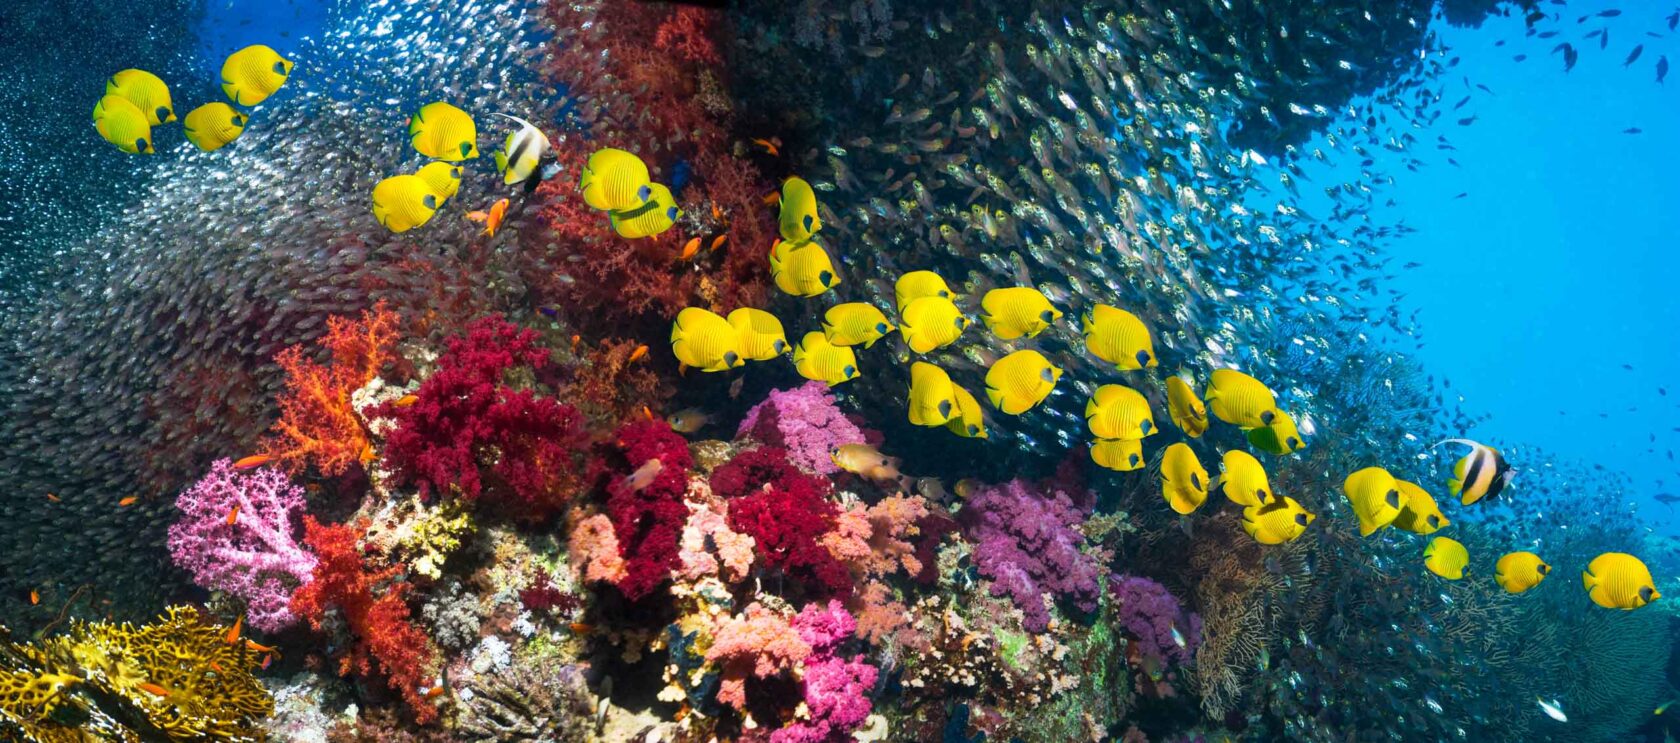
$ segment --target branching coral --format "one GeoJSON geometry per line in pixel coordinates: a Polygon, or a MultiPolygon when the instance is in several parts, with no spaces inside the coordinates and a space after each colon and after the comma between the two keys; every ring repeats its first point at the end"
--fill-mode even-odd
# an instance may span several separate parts
{"type": "Polygon", "coordinates": [[[672,52],[686,61],[697,64],[716,65],[722,63],[722,58],[710,36],[712,23],[718,14],[715,10],[691,6],[680,6],[658,26],[654,39],[655,47],[672,52]]]}
{"type": "Polygon", "coordinates": [[[1085,516],[1065,490],[1042,493],[1018,479],[1005,484],[985,487],[969,499],[959,516],[975,545],[974,556],[981,575],[991,580],[992,595],[1008,596],[1024,615],[1024,627],[1031,632],[1045,632],[1050,618],[1043,601],[1047,597],[1066,599],[1082,611],[1094,611],[1098,608],[1100,572],[1095,560],[1081,551],[1086,541],[1078,527],[1085,516]]]}
{"type": "Polygon", "coordinates": [[[743,613],[725,620],[716,632],[714,642],[706,652],[706,660],[721,666],[721,682],[717,695],[717,700],[741,711],[746,705],[746,682],[748,678],[767,678],[784,671],[791,671],[811,653],[811,646],[790,623],[788,618],[758,602],[747,606],[743,613]]]}
{"type": "Polygon", "coordinates": [[[493,493],[510,496],[525,517],[540,518],[561,507],[577,489],[574,476],[585,439],[580,416],[575,409],[527,390],[513,390],[503,378],[510,369],[523,366],[539,371],[548,364],[549,353],[536,345],[536,333],[520,329],[495,315],[474,322],[464,337],[451,338],[434,374],[420,386],[413,404],[405,407],[393,402],[374,408],[372,415],[394,417],[398,424],[388,437],[383,454],[398,481],[418,485],[423,494],[456,494],[470,499],[479,497],[486,487],[481,466],[490,474],[493,493]]]}
{"type": "Polygon", "coordinates": [[[367,433],[351,406],[350,395],[380,373],[397,338],[397,315],[381,303],[355,320],[337,316],[327,318],[327,332],[316,344],[327,352],[328,361],[323,364],[306,356],[303,345],[288,346],[274,360],[286,373],[285,391],[279,400],[280,416],[261,445],[260,453],[269,456],[276,465],[294,474],[312,466],[326,477],[341,474],[351,465],[366,458],[370,448],[367,433]]]}
{"type": "Polygon", "coordinates": [[[404,600],[409,584],[391,581],[401,572],[401,566],[370,573],[357,546],[358,533],[346,525],[321,525],[311,517],[305,517],[306,541],[319,557],[313,581],[300,588],[291,599],[291,611],[306,618],[317,631],[324,629],[327,609],[336,607],[356,641],[340,662],[340,672],[369,675],[376,669],[385,675],[389,686],[405,699],[418,722],[426,723],[436,718],[436,709],[421,696],[419,688],[429,685],[435,653],[427,636],[410,622],[409,609],[404,600]]]}
{"type": "Polygon", "coordinates": [[[621,426],[612,441],[601,446],[590,463],[589,478],[606,496],[606,508],[624,565],[624,575],[614,582],[631,601],[646,597],[670,578],[671,572],[679,566],[679,540],[689,513],[683,499],[687,489],[688,474],[693,465],[686,441],[664,422],[641,420],[621,426]],[[631,477],[639,471],[645,474],[642,478],[631,477]]]}
{"type": "Polygon", "coordinates": [[[295,540],[293,518],[304,509],[304,490],[291,484],[282,472],[265,467],[245,474],[234,470],[229,459],[217,460],[204,478],[177,497],[176,504],[182,515],[169,530],[169,551],[175,563],[188,571],[199,585],[238,596],[246,602],[249,624],[264,631],[276,632],[292,624],[297,618],[286,607],[294,588],[310,581],[317,560],[295,540]]]}
{"type": "Polygon", "coordinates": [[[825,383],[813,381],[792,389],[771,391],[767,397],[748,411],[736,433],[736,438],[749,437],[767,445],[786,449],[791,462],[808,472],[821,475],[831,475],[839,471],[829,453],[840,445],[865,442],[864,433],[836,406],[834,397],[825,383]]]}
{"type": "Polygon", "coordinates": [[[0,672],[0,734],[23,741],[146,740],[211,740],[241,742],[261,740],[260,722],[271,712],[273,703],[265,687],[252,675],[260,660],[244,643],[227,643],[226,628],[204,622],[194,609],[176,606],[154,623],[141,626],[75,622],[65,635],[43,641],[40,646],[12,643],[5,628],[0,628],[0,659],[9,670],[0,672]]]}
{"type": "Polygon", "coordinates": [[[827,498],[829,481],[802,473],[788,462],[784,450],[766,447],[742,453],[715,471],[712,478],[714,493],[744,493],[729,502],[729,525],[734,531],[750,535],[759,546],[760,564],[783,572],[819,594],[844,596],[851,592],[853,582],[846,568],[820,541],[833,528],[839,510],[827,498]]]}
{"type": "Polygon", "coordinates": [[[450,501],[428,511],[419,519],[397,543],[397,550],[407,561],[415,574],[436,580],[442,576],[443,565],[452,553],[460,547],[463,537],[469,536],[476,527],[471,514],[459,501],[450,501]]]}

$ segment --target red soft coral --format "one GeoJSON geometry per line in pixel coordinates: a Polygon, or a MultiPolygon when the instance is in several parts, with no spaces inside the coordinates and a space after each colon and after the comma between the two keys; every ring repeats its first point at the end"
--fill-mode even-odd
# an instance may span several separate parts
{"type": "Polygon", "coordinates": [[[374,415],[395,417],[397,425],[387,439],[384,455],[398,482],[417,484],[423,494],[450,493],[476,499],[487,487],[480,468],[486,466],[493,493],[511,496],[527,517],[541,518],[558,509],[577,488],[574,473],[586,438],[581,417],[575,409],[527,390],[515,390],[504,384],[504,372],[518,365],[540,370],[548,364],[548,352],[536,345],[536,333],[520,329],[495,315],[470,324],[467,336],[452,338],[436,372],[422,384],[412,405],[402,408],[391,402],[376,409],[374,415]]]}
{"type": "Polygon", "coordinates": [[[849,571],[820,541],[835,526],[838,508],[826,498],[829,486],[826,479],[804,474],[789,462],[785,450],[762,447],[740,455],[714,472],[714,491],[718,492],[718,475],[722,475],[730,493],[737,495],[729,504],[729,525],[732,530],[749,535],[756,540],[764,564],[784,572],[818,595],[846,596],[853,589],[849,571]]]}
{"type": "Polygon", "coordinates": [[[680,6],[662,22],[655,34],[655,47],[672,52],[686,61],[699,64],[716,65],[721,63],[722,59],[711,36],[712,25],[718,11],[690,6],[680,6]]]}
{"type": "Polygon", "coordinates": [[[590,480],[607,495],[606,506],[624,563],[624,576],[615,583],[632,602],[647,596],[671,577],[671,572],[679,566],[679,541],[689,512],[684,499],[693,462],[685,440],[662,421],[640,420],[621,426],[611,443],[602,446],[590,465],[590,480]],[[657,472],[643,482],[635,482],[628,476],[657,461],[657,472]]]}
{"type": "Polygon", "coordinates": [[[424,724],[436,719],[436,710],[418,691],[430,685],[436,654],[427,636],[410,622],[409,608],[403,599],[410,588],[408,583],[391,582],[402,570],[401,565],[370,573],[358,549],[356,530],[344,525],[325,525],[305,516],[305,541],[318,557],[313,581],[300,587],[291,598],[290,611],[307,619],[316,630],[322,630],[327,609],[336,607],[356,641],[341,661],[340,673],[372,674],[376,669],[385,675],[388,685],[405,699],[418,722],[424,724]]]}
{"type": "Polygon", "coordinates": [[[258,451],[293,475],[311,466],[327,477],[339,475],[370,452],[367,434],[350,403],[350,395],[377,376],[390,357],[390,351],[397,338],[397,316],[381,302],[357,319],[334,316],[327,319],[327,331],[317,344],[327,351],[328,361],[322,364],[306,355],[302,344],[288,347],[276,356],[275,361],[286,373],[285,391],[279,400],[280,414],[258,451]]]}

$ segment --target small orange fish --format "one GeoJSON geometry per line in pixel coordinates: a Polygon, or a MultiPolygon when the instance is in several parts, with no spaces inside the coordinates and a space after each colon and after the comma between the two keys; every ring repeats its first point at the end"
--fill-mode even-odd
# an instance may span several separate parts
{"type": "Polygon", "coordinates": [[[581,335],[575,334],[570,337],[570,346],[573,353],[575,354],[581,341],[581,335]]]}
{"type": "Polygon", "coordinates": [[[473,211],[465,215],[467,219],[486,224],[483,234],[493,237],[496,231],[502,224],[509,202],[507,198],[502,198],[493,203],[487,211],[473,211]]]}
{"type": "Polygon", "coordinates": [[[273,647],[263,645],[251,640],[247,639],[246,644],[247,649],[254,653],[265,654],[266,657],[276,657],[280,655],[279,651],[273,647]]]}
{"type": "Polygon", "coordinates": [[[721,221],[724,215],[722,209],[714,202],[711,206],[711,214],[714,221],[721,221]]]}
{"type": "Polygon", "coordinates": [[[775,192],[772,192],[763,197],[762,203],[766,205],[775,205],[779,203],[781,199],[781,195],[779,191],[775,192]]]}
{"type": "Polygon", "coordinates": [[[397,399],[394,403],[395,407],[404,408],[412,406],[418,402],[418,396],[413,394],[408,394],[397,399]]]}
{"type": "Polygon", "coordinates": [[[169,691],[163,687],[153,682],[142,682],[136,686],[141,690],[159,697],[165,697],[169,696],[169,691]]]}
{"type": "Polygon", "coordinates": [[[445,689],[441,684],[433,687],[425,692],[425,699],[430,700],[434,700],[444,695],[445,689]]]}
{"type": "Polygon", "coordinates": [[[685,244],[679,256],[679,260],[686,260],[692,257],[698,252],[701,242],[701,237],[694,237],[685,244]]]}
{"type": "Polygon", "coordinates": [[[217,661],[213,660],[208,663],[211,670],[220,673],[225,673],[225,669],[217,661]]]}
{"type": "Polygon", "coordinates": [[[265,671],[270,665],[273,659],[273,656],[264,656],[264,657],[259,667],[265,671]]]}
{"type": "Polygon", "coordinates": [[[127,507],[132,505],[138,501],[138,496],[128,496],[118,501],[119,507],[127,507]]]}
{"type": "Polygon", "coordinates": [[[359,456],[359,462],[364,465],[365,465],[371,462],[376,458],[375,451],[371,444],[371,443],[365,445],[359,456]]]}
{"type": "Polygon", "coordinates": [[[633,363],[645,357],[649,353],[649,348],[646,344],[641,344],[634,349],[625,362],[627,364],[633,363]]]}
{"type": "Polygon", "coordinates": [[[46,495],[50,502],[57,503],[62,502],[60,498],[54,494],[49,492],[46,495]]]}
{"type": "Polygon", "coordinates": [[[238,460],[233,464],[233,468],[241,470],[254,468],[266,464],[272,460],[272,456],[264,454],[258,454],[245,457],[238,460]]]}
{"type": "Polygon", "coordinates": [[[226,519],[226,526],[233,526],[236,524],[239,511],[239,504],[234,504],[230,510],[226,519]]]}
{"type": "Polygon", "coordinates": [[[773,157],[779,156],[779,149],[772,141],[760,138],[756,138],[752,140],[753,143],[762,147],[773,157]]]}
{"type": "Polygon", "coordinates": [[[243,619],[243,615],[240,615],[226,633],[224,638],[226,643],[232,645],[237,643],[242,627],[243,619]]]}
{"type": "Polygon", "coordinates": [[[651,421],[655,419],[654,415],[649,407],[644,405],[641,409],[642,413],[647,420],[651,421]]]}
{"type": "Polygon", "coordinates": [[[579,635],[587,635],[593,632],[593,626],[589,624],[578,622],[572,622],[569,626],[570,631],[574,634],[579,635]]]}
{"type": "Polygon", "coordinates": [[[728,234],[720,235],[713,239],[709,247],[709,251],[716,251],[726,243],[728,239],[728,234]]]}
{"type": "Polygon", "coordinates": [[[31,605],[38,605],[40,600],[39,593],[35,590],[31,590],[29,594],[30,601],[31,605]]]}

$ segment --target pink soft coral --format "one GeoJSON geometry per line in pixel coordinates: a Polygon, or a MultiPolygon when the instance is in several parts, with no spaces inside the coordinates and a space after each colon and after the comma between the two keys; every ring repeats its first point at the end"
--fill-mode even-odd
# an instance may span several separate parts
{"type": "Polygon", "coordinates": [[[841,412],[826,384],[814,381],[792,389],[771,391],[767,398],[749,410],[737,431],[736,438],[750,437],[768,445],[786,449],[790,460],[805,471],[821,475],[832,475],[840,470],[831,459],[830,452],[841,445],[865,442],[865,436],[861,429],[841,412]]]}
{"type": "Polygon", "coordinates": [[[305,507],[303,490],[291,484],[282,472],[267,467],[244,473],[234,470],[229,459],[215,461],[209,473],[175,500],[183,516],[169,529],[168,545],[174,562],[191,573],[195,582],[207,588],[224,591],[246,600],[249,624],[266,632],[278,632],[297,620],[287,607],[291,594],[299,586],[309,583],[318,560],[300,545],[294,536],[293,518],[305,507]]]}
{"type": "Polygon", "coordinates": [[[721,683],[716,698],[740,711],[746,705],[745,686],[748,677],[766,678],[794,668],[810,654],[811,648],[785,617],[759,603],[753,603],[740,615],[726,620],[717,630],[713,644],[706,652],[706,661],[721,665],[721,683]]]}

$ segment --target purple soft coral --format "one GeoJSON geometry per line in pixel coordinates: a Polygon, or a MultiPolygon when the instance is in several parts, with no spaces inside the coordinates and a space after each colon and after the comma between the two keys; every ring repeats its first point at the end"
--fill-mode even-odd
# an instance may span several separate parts
{"type": "Polygon", "coordinates": [[[807,472],[822,475],[831,475],[839,471],[830,458],[830,452],[841,445],[865,442],[866,438],[861,429],[841,412],[827,386],[821,382],[810,382],[802,386],[787,390],[773,390],[766,399],[749,410],[736,434],[737,438],[749,436],[765,444],[788,449],[790,461],[807,472]]]}
{"type": "Polygon", "coordinates": [[[849,660],[841,658],[837,649],[855,632],[856,622],[838,601],[831,600],[826,606],[814,603],[806,606],[792,623],[802,639],[811,646],[812,652],[806,660],[802,681],[807,717],[771,733],[771,743],[837,743],[851,739],[850,733],[864,722],[872,710],[869,694],[878,679],[878,669],[855,656],[849,660]]]}
{"type": "Polygon", "coordinates": [[[1177,599],[1161,584],[1148,578],[1115,575],[1110,578],[1109,591],[1115,602],[1115,612],[1119,625],[1137,642],[1140,653],[1162,662],[1171,661],[1181,663],[1189,661],[1200,637],[1201,621],[1194,613],[1186,615],[1177,599]],[[1179,638],[1172,636],[1176,629],[1179,638]]]}
{"type": "Polygon", "coordinates": [[[287,607],[293,589],[310,581],[317,561],[294,537],[293,516],[304,508],[304,490],[291,484],[284,473],[267,467],[247,473],[236,471],[228,459],[217,460],[204,478],[178,496],[176,504],[183,516],[169,529],[168,543],[174,562],[191,573],[198,585],[236,595],[247,602],[249,625],[267,632],[280,631],[297,620],[287,607]]]}
{"type": "Polygon", "coordinates": [[[1059,489],[1045,495],[1018,479],[1002,485],[987,486],[968,500],[960,516],[967,532],[976,545],[973,555],[981,574],[992,581],[992,594],[1009,597],[1024,614],[1023,626],[1027,631],[1037,633],[1048,630],[1049,616],[1042,599],[1046,593],[1067,600],[1082,611],[1094,611],[1098,608],[1100,570],[1095,560],[1081,550],[1086,540],[1078,528],[1085,515],[1066,492],[1059,489]]]}

